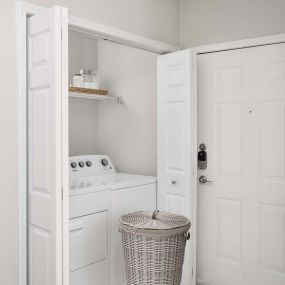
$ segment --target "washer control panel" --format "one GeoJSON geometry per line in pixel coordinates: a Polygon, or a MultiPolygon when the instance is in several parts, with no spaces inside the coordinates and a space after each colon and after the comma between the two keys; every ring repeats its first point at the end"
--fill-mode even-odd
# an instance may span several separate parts
{"type": "Polygon", "coordinates": [[[71,156],[69,159],[70,178],[76,178],[105,174],[115,173],[116,171],[114,166],[110,158],[106,155],[85,155],[83,156],[71,156]]]}

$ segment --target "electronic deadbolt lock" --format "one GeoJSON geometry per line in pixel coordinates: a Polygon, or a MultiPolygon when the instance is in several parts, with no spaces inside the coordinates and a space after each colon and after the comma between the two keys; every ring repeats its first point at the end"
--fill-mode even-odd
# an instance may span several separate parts
{"type": "Polygon", "coordinates": [[[203,170],[207,168],[207,158],[206,145],[203,143],[202,142],[199,146],[200,151],[198,153],[198,168],[203,170]]]}

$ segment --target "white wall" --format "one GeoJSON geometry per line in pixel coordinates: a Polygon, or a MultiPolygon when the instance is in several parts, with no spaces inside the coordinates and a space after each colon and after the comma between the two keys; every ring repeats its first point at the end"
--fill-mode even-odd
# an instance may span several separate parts
{"type": "Polygon", "coordinates": [[[156,175],[156,105],[156,54],[125,46],[105,41],[99,41],[99,69],[102,80],[102,86],[109,89],[112,95],[123,96],[123,104],[113,104],[109,102],[100,102],[97,106],[97,152],[101,154],[109,154],[119,171],[124,172],[142,174],[156,175]]]}
{"type": "Polygon", "coordinates": [[[180,41],[180,45],[186,47],[243,39],[281,33],[285,33],[285,19],[284,15],[285,7],[285,0],[179,0],[180,8],[179,27],[180,41]]]}
{"type": "Polygon", "coordinates": [[[17,159],[16,136],[16,57],[16,12],[15,1],[7,0],[0,0],[0,32],[1,36],[0,53],[0,62],[1,66],[0,73],[1,90],[0,95],[0,127],[1,131],[0,146],[0,155],[1,159],[0,170],[0,211],[1,223],[0,246],[0,284],[16,285],[17,277],[17,159]]]}
{"type": "Polygon", "coordinates": [[[73,75],[79,73],[80,69],[85,69],[98,70],[98,41],[92,38],[84,36],[81,34],[73,31],[69,31],[69,51],[68,49],[69,55],[69,82],[72,82],[73,75]]]}
{"type": "Polygon", "coordinates": [[[44,6],[60,5],[68,8],[70,13],[72,15],[84,18],[103,24],[111,26],[134,33],[173,44],[177,44],[178,40],[178,0],[80,0],[26,0],[29,2],[44,6]]]}
{"type": "MultiPolygon", "coordinates": [[[[96,109],[97,104],[96,101],[91,100],[69,99],[69,153],[71,156],[75,155],[96,154],[96,109]]],[[[69,31],[69,82],[72,82],[72,78],[74,74],[79,73],[79,69],[87,69],[98,70],[98,41],[89,37],[85,37],[78,33],[69,31]]]]}
{"type": "Polygon", "coordinates": [[[81,155],[96,154],[96,146],[97,144],[96,138],[97,123],[96,125],[97,117],[97,105],[96,101],[90,100],[73,99],[69,99],[69,152],[70,156],[81,155]]]}

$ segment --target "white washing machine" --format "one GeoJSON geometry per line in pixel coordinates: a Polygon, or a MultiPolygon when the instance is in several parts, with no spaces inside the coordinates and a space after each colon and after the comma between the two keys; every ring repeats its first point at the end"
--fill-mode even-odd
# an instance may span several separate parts
{"type": "Polygon", "coordinates": [[[121,285],[126,284],[121,237],[118,231],[119,219],[120,216],[127,213],[142,210],[147,210],[151,211],[156,209],[156,177],[120,173],[116,172],[114,165],[108,156],[104,155],[86,155],[70,157],[70,285],[121,285]]]}

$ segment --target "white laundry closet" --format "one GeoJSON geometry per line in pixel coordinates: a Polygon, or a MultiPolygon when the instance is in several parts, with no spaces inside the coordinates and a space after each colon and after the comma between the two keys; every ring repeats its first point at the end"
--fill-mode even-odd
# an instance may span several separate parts
{"type": "MultiPolygon", "coordinates": [[[[120,215],[139,210],[154,211],[157,207],[157,201],[161,210],[168,210],[183,214],[189,213],[184,200],[186,195],[180,184],[182,174],[175,178],[178,184],[170,183],[173,190],[169,198],[163,190],[157,194],[156,179],[157,161],[157,101],[157,81],[157,52],[151,51],[149,46],[133,47],[129,44],[116,43],[97,36],[85,27],[70,25],[68,30],[68,17],[66,8],[54,7],[42,10],[28,19],[27,39],[28,58],[28,154],[28,189],[27,193],[28,209],[28,284],[67,285],[121,285],[125,284],[125,277],[120,235],[117,230],[120,215]],[[88,95],[68,90],[72,77],[83,69],[98,70],[100,77],[100,87],[109,91],[108,96],[100,95],[88,95]],[[99,181],[88,175],[95,173],[99,181]]],[[[187,258],[183,284],[187,284],[190,270],[187,258]]],[[[173,140],[169,148],[173,155],[177,148],[173,140]]],[[[181,157],[174,160],[180,164],[181,157]]]]}
{"type": "Polygon", "coordinates": [[[68,44],[69,58],[69,82],[72,83],[72,77],[82,69],[97,70],[100,77],[100,89],[109,90],[108,96],[102,95],[91,95],[73,92],[69,92],[69,117],[70,193],[70,236],[69,240],[70,278],[70,285],[84,284],[119,285],[126,283],[120,234],[118,230],[118,222],[120,215],[139,210],[153,211],[156,207],[156,177],[114,174],[114,171],[135,174],[145,174],[156,175],[156,54],[146,51],[89,36],[69,29],[69,40],[68,44]],[[101,165],[103,160],[109,165],[101,165]],[[72,169],[71,164],[78,165],[72,169]],[[80,163],[86,164],[80,168],[80,163]]]}

